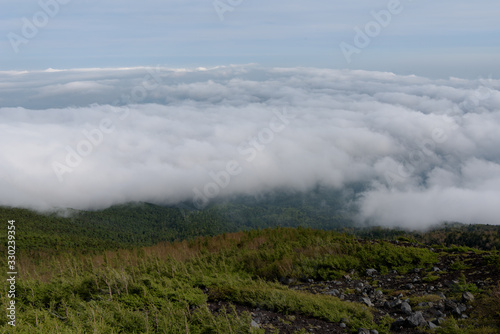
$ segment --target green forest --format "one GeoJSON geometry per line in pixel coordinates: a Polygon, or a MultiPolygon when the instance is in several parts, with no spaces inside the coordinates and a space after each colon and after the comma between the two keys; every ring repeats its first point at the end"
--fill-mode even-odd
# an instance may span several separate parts
{"type": "MultiPolygon", "coordinates": [[[[0,218],[4,221],[11,219],[17,220],[21,231],[17,243],[22,250],[33,250],[44,249],[48,251],[75,250],[79,252],[88,252],[139,246],[150,246],[160,242],[190,239],[199,236],[213,236],[221,234],[270,227],[307,227],[330,230],[354,225],[348,213],[339,214],[343,196],[336,192],[317,191],[306,195],[288,195],[284,194],[270,195],[257,199],[253,197],[240,197],[234,200],[216,203],[202,210],[198,210],[188,203],[181,203],[174,206],[165,206],[146,203],[133,203],[118,205],[102,210],[88,211],[68,210],[53,210],[43,214],[25,209],[0,207],[0,218]],[[321,198],[331,204],[323,206],[317,206],[321,198]]],[[[6,238],[5,233],[0,238],[6,238]]]]}

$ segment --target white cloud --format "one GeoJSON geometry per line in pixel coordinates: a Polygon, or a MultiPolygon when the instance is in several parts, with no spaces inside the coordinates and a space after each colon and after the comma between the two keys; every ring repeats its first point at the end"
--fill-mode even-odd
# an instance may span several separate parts
{"type": "Polygon", "coordinates": [[[498,224],[500,189],[500,80],[434,80],[413,76],[398,76],[391,73],[301,68],[262,68],[255,66],[232,66],[198,70],[155,68],[104,69],[25,72],[0,72],[1,96],[0,204],[40,208],[63,207],[82,208],[101,208],[121,202],[146,201],[169,203],[192,199],[196,189],[206,193],[217,192],[221,195],[250,194],[285,188],[305,191],[319,184],[339,188],[355,183],[369,185],[359,199],[360,219],[391,225],[422,227],[445,220],[498,224]],[[222,176],[228,168],[238,169],[227,186],[205,187],[213,181],[210,174],[222,176]],[[58,163],[59,177],[54,171],[54,162],[58,163]],[[74,156],[73,150],[80,151],[81,158],[74,156]],[[235,160],[239,168],[227,166],[235,160]]]}

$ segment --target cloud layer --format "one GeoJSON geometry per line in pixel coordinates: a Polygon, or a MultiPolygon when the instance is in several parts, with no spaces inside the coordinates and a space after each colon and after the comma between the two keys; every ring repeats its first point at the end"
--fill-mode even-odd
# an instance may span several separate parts
{"type": "Polygon", "coordinates": [[[434,80],[413,76],[399,76],[391,73],[303,68],[260,68],[256,66],[233,66],[207,69],[130,68],[120,69],[52,70],[33,72],[0,72],[0,137],[0,204],[45,209],[57,207],[87,208],[103,208],[113,204],[132,201],[171,203],[193,199],[198,206],[217,196],[240,194],[255,194],[278,189],[307,191],[317,185],[343,188],[353,183],[365,185],[365,190],[358,195],[359,219],[392,226],[422,227],[445,220],[495,224],[500,224],[500,80],[464,80],[460,79],[434,80]]]}

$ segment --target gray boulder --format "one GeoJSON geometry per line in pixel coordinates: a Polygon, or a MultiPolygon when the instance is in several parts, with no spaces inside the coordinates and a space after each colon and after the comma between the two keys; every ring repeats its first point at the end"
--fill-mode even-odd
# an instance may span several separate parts
{"type": "Polygon", "coordinates": [[[360,302],[361,302],[370,307],[373,307],[374,305],[369,298],[365,297],[361,297],[363,298],[360,298],[360,302]]]}
{"type": "Polygon", "coordinates": [[[428,325],[431,330],[434,329],[438,328],[439,326],[433,323],[434,322],[429,322],[428,325]]]}
{"type": "Polygon", "coordinates": [[[326,293],[328,294],[336,297],[340,295],[340,291],[336,289],[334,289],[326,293]]]}
{"type": "Polygon", "coordinates": [[[462,313],[466,311],[467,310],[467,306],[463,304],[458,304],[457,308],[458,306],[458,308],[462,313]]]}
{"type": "Polygon", "coordinates": [[[423,326],[425,326],[427,323],[424,317],[423,316],[422,312],[418,311],[417,311],[406,319],[406,322],[407,328],[413,328],[423,326]]]}
{"type": "Polygon", "coordinates": [[[474,302],[475,298],[473,294],[469,292],[464,292],[462,296],[462,301],[465,303],[469,303],[474,302]]]}
{"type": "Polygon", "coordinates": [[[387,306],[390,308],[394,308],[401,305],[402,303],[402,302],[399,298],[391,301],[389,301],[387,302],[387,306]]]}
{"type": "Polygon", "coordinates": [[[401,311],[407,315],[411,315],[412,313],[412,309],[409,303],[405,302],[404,301],[401,305],[401,311]]]}

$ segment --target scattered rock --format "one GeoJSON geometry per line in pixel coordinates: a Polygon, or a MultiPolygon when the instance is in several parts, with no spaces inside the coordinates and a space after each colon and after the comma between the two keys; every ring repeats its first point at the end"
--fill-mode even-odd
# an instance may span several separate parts
{"type": "Polygon", "coordinates": [[[327,293],[327,294],[337,297],[340,295],[340,291],[336,289],[334,289],[328,292],[327,293]]]}
{"type": "Polygon", "coordinates": [[[294,283],[294,279],[290,278],[282,277],[280,279],[280,283],[284,285],[289,285],[293,283],[294,283]]]}
{"type": "Polygon", "coordinates": [[[400,317],[394,321],[391,326],[391,330],[400,330],[406,327],[406,320],[404,318],[400,317]]]}
{"type": "Polygon", "coordinates": [[[446,299],[447,299],[445,295],[441,292],[437,293],[437,294],[440,298],[445,300],[446,299]]]}
{"type": "Polygon", "coordinates": [[[361,302],[370,307],[373,307],[374,305],[370,299],[366,297],[362,297],[361,299],[360,297],[360,302],[361,302]]]}
{"type": "Polygon", "coordinates": [[[445,305],[445,309],[448,310],[452,310],[457,308],[457,304],[454,302],[450,300],[446,300],[444,304],[445,305]]]}
{"type": "Polygon", "coordinates": [[[430,322],[429,321],[428,326],[431,330],[434,329],[438,328],[439,326],[433,323],[434,322],[430,322]]]}
{"type": "Polygon", "coordinates": [[[382,297],[383,296],[383,292],[380,290],[376,290],[375,292],[375,296],[378,298],[382,297]]]}
{"type": "Polygon", "coordinates": [[[251,323],[251,327],[254,328],[258,328],[261,326],[254,320],[252,320],[251,323]]]}
{"type": "Polygon", "coordinates": [[[413,314],[412,313],[412,309],[411,306],[407,302],[403,302],[401,305],[401,311],[406,314],[409,315],[413,314]]]}
{"type": "Polygon", "coordinates": [[[452,309],[451,312],[453,316],[457,317],[461,317],[462,312],[459,307],[456,307],[452,309]]]}
{"type": "Polygon", "coordinates": [[[431,302],[424,302],[420,303],[416,306],[423,308],[431,308],[433,307],[433,303],[431,302]]]}
{"type": "Polygon", "coordinates": [[[440,318],[446,315],[441,311],[436,309],[432,309],[431,311],[430,309],[431,313],[432,313],[438,318],[440,318]]]}
{"type": "Polygon", "coordinates": [[[364,328],[360,328],[357,333],[360,334],[370,334],[370,331],[369,330],[364,328]]]}
{"type": "Polygon", "coordinates": [[[423,316],[422,312],[418,311],[417,311],[406,319],[406,323],[408,327],[409,328],[413,328],[426,325],[427,323],[424,317],[423,316]]]}
{"type": "MultiPolygon", "coordinates": [[[[457,297],[454,284],[460,283],[458,279],[461,272],[448,269],[452,260],[446,259],[432,267],[424,269],[418,269],[400,274],[393,270],[382,274],[373,268],[363,269],[356,272],[351,271],[339,281],[332,281],[308,283],[303,280],[304,284],[297,280],[289,288],[330,295],[353,302],[358,302],[369,307],[376,308],[378,319],[382,316],[388,315],[394,320],[392,329],[401,333],[410,333],[433,330],[443,325],[444,319],[451,317],[458,319],[464,319],[474,314],[475,298],[479,298],[479,294],[475,295],[469,292],[460,293],[457,297]],[[440,273],[434,282],[428,282],[420,277],[425,277],[430,273],[440,273]],[[408,298],[414,301],[421,300],[411,306],[408,298]],[[364,274],[365,279],[359,278],[359,273],[364,274]],[[414,307],[420,312],[415,312],[414,307]]],[[[498,277],[497,271],[492,278],[484,279],[485,272],[478,270],[466,270],[464,273],[468,282],[473,283],[479,287],[481,283],[489,287],[496,282],[492,279],[498,277]]],[[[341,328],[372,334],[377,332],[373,330],[362,328],[351,328],[347,319],[343,319],[335,325],[337,329],[341,328]]],[[[318,328],[314,326],[314,332],[320,332],[318,328]]],[[[283,278],[279,281],[287,283],[283,278]]]]}
{"type": "Polygon", "coordinates": [[[402,302],[399,298],[391,301],[389,301],[387,302],[387,306],[390,308],[394,308],[401,305],[402,303],[402,302]]]}
{"type": "Polygon", "coordinates": [[[474,302],[475,298],[473,294],[469,292],[464,292],[462,296],[462,301],[466,303],[469,303],[474,302]]]}

